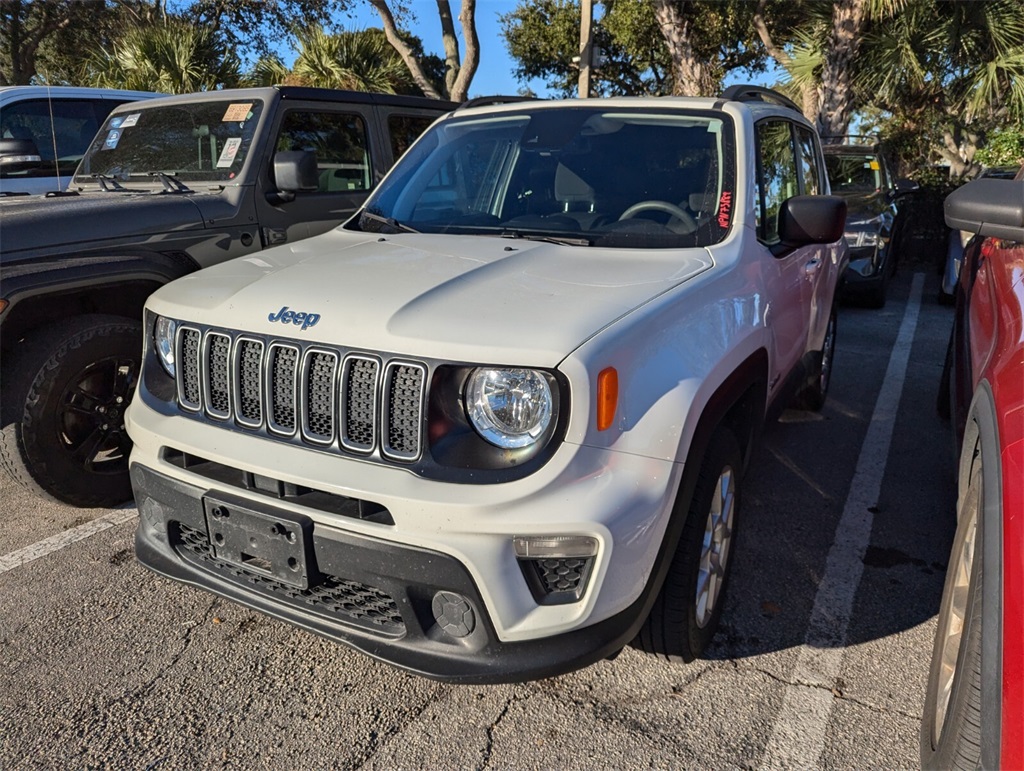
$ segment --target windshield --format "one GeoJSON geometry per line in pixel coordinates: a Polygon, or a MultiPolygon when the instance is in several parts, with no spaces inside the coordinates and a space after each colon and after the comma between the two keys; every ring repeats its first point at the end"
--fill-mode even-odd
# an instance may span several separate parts
{"type": "Polygon", "coordinates": [[[175,176],[185,182],[200,180],[227,183],[236,179],[242,169],[256,130],[263,103],[256,99],[208,101],[154,107],[140,106],[130,112],[109,117],[90,147],[76,175],[76,183],[88,182],[96,175],[118,181],[139,181],[158,172],[175,176]]]}
{"type": "Polygon", "coordinates": [[[872,154],[857,153],[857,154],[825,154],[826,167],[832,193],[873,193],[882,189],[883,185],[882,168],[878,157],[872,154]]]}
{"type": "Polygon", "coordinates": [[[731,121],[720,113],[576,107],[561,107],[449,119],[433,127],[406,155],[370,200],[354,227],[383,232],[409,231],[538,238],[576,245],[625,246],[643,248],[703,246],[722,240],[729,228],[734,193],[734,156],[731,121]]]}

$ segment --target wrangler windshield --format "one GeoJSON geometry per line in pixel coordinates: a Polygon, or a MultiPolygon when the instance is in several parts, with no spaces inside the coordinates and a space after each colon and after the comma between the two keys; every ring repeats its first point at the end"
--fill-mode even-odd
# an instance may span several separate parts
{"type": "Polygon", "coordinates": [[[458,117],[441,122],[421,138],[367,203],[366,214],[351,226],[374,231],[487,235],[548,240],[564,244],[649,248],[704,246],[721,241],[728,229],[732,213],[735,175],[732,124],[722,113],[575,107],[557,107],[475,116],[458,117]]]}
{"type": "Polygon", "coordinates": [[[120,182],[137,182],[160,173],[176,177],[184,182],[207,181],[224,184],[232,183],[240,174],[249,151],[263,107],[262,101],[252,98],[243,100],[206,101],[154,107],[141,106],[128,112],[109,117],[87,152],[76,175],[77,184],[92,182],[95,176],[120,182]]]}

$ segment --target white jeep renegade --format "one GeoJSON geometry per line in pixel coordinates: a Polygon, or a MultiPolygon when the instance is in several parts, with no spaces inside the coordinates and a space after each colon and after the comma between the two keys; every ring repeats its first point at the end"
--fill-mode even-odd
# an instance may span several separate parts
{"type": "Polygon", "coordinates": [[[635,98],[467,106],[441,119],[412,147],[352,221],[327,234],[218,265],[166,285],[147,301],[145,362],[127,423],[134,441],[130,472],[141,516],[135,544],[140,562],[161,574],[195,585],[428,677],[461,682],[515,681],[556,675],[612,655],[629,642],[670,660],[692,660],[708,645],[721,613],[737,529],[743,470],[764,422],[794,399],[820,410],[827,390],[835,341],[837,283],[845,268],[844,202],[829,194],[818,137],[793,106],[760,89],[747,87],[715,99],[635,98]]]}

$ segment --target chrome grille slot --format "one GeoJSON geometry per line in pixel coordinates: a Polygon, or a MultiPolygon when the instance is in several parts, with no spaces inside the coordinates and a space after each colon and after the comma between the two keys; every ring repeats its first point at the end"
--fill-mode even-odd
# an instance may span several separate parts
{"type": "Polygon", "coordinates": [[[230,338],[226,335],[219,333],[208,333],[206,337],[204,371],[204,384],[206,391],[206,397],[205,404],[207,413],[213,417],[220,419],[226,419],[230,414],[229,366],[230,338]]]}
{"type": "Polygon", "coordinates": [[[235,386],[236,420],[242,425],[249,427],[258,427],[262,424],[263,408],[262,368],[263,360],[264,344],[260,341],[248,338],[239,338],[236,344],[235,355],[235,386]]]}
{"type": "Polygon", "coordinates": [[[379,364],[377,360],[360,356],[348,356],[345,361],[342,382],[342,416],[341,443],[343,447],[360,452],[371,452],[376,441],[375,418],[377,411],[377,401],[379,364]]]}
{"type": "Polygon", "coordinates": [[[385,374],[384,416],[385,430],[384,443],[382,449],[384,455],[391,458],[403,460],[413,460],[419,458],[423,396],[425,380],[425,369],[420,365],[405,363],[390,363],[385,374]]]}
{"type": "Polygon", "coordinates": [[[335,398],[337,391],[335,380],[338,358],[334,353],[318,350],[308,350],[304,358],[302,394],[303,412],[303,436],[310,441],[323,444],[329,444],[334,441],[335,431],[334,417],[336,413],[335,398]]]}
{"type": "Polygon", "coordinates": [[[178,370],[178,394],[181,405],[188,410],[195,411],[201,409],[200,376],[200,352],[201,334],[198,329],[188,328],[181,328],[178,337],[178,354],[177,358],[180,363],[178,370]]]}
{"type": "Polygon", "coordinates": [[[336,454],[361,455],[373,460],[412,463],[420,461],[424,451],[426,396],[429,371],[425,363],[382,358],[379,354],[251,334],[217,330],[198,325],[180,325],[176,342],[178,405],[197,420],[230,421],[233,428],[294,445],[314,446],[336,454]]]}
{"type": "Polygon", "coordinates": [[[270,350],[267,377],[267,381],[270,404],[268,410],[269,426],[272,430],[285,434],[294,434],[296,430],[296,383],[298,371],[298,348],[281,344],[272,344],[270,350]]]}

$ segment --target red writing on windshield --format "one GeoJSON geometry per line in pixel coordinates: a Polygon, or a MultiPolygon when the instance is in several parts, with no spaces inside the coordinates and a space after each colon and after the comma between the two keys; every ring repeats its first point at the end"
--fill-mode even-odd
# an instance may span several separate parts
{"type": "Polygon", "coordinates": [[[723,191],[720,198],[718,213],[717,217],[718,225],[723,228],[728,228],[731,216],[732,202],[732,193],[728,191],[723,191]]]}

